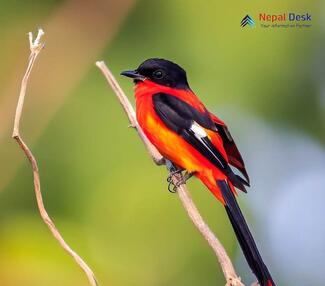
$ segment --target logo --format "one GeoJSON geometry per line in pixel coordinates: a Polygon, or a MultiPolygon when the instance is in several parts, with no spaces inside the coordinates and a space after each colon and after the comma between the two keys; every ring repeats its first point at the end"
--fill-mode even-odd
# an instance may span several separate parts
{"type": "Polygon", "coordinates": [[[256,26],[258,28],[270,28],[274,29],[283,28],[298,28],[296,29],[304,28],[308,28],[312,27],[312,20],[313,18],[311,13],[307,12],[298,13],[290,11],[286,12],[287,11],[283,11],[276,14],[272,14],[265,12],[259,12],[258,15],[254,15],[255,20],[248,14],[241,20],[240,24],[241,28],[248,26],[251,28],[256,26]]]}
{"type": "Polygon", "coordinates": [[[241,27],[245,27],[247,25],[251,27],[254,27],[255,26],[255,22],[252,17],[251,17],[248,15],[246,15],[241,21],[241,27]]]}
{"type": "Polygon", "coordinates": [[[274,14],[260,13],[259,15],[259,19],[260,21],[275,22],[279,22],[294,21],[298,22],[311,21],[312,19],[312,15],[308,13],[301,14],[291,13],[274,14]]]}
{"type": "Polygon", "coordinates": [[[263,28],[308,28],[312,26],[312,15],[309,13],[299,13],[299,14],[292,12],[286,12],[279,14],[275,14],[261,13],[259,14],[259,18],[260,26],[263,28]]]}

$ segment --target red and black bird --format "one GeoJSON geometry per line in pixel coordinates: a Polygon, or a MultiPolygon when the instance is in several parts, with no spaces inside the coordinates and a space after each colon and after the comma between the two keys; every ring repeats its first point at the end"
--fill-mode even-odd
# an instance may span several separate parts
{"type": "Polygon", "coordinates": [[[145,61],[135,70],[121,72],[122,75],[132,78],[135,84],[136,113],[139,124],[150,141],[166,159],[170,160],[178,170],[186,170],[188,174],[192,174],[199,178],[213,194],[224,206],[246,259],[251,269],[256,276],[261,286],[275,286],[272,277],[263,261],[235,197],[237,189],[246,192],[245,186],[249,186],[249,177],[246,171],[244,162],[228,129],[224,122],[207,110],[207,109],[191,89],[188,83],[185,70],[173,62],[163,59],[153,58],[145,61]],[[241,176],[234,173],[231,167],[237,168],[241,176]]]}

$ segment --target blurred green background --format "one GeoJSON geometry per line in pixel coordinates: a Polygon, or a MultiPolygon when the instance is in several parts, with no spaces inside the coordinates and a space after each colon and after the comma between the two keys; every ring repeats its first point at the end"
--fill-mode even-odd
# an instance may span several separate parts
{"type": "MultiPolygon", "coordinates": [[[[240,201],[266,261],[279,285],[324,285],[317,279],[325,265],[323,260],[310,270],[305,268],[309,261],[314,264],[325,248],[312,239],[325,238],[324,223],[312,224],[325,213],[321,205],[319,214],[306,221],[307,231],[302,227],[301,218],[295,215],[294,205],[304,206],[296,212],[304,218],[305,203],[294,198],[308,199],[312,208],[317,209],[314,203],[325,198],[323,192],[313,196],[312,190],[324,190],[325,98],[324,73],[324,1],[209,1],[87,0],[4,1],[0,0],[0,60],[0,285],[13,286],[64,285],[89,285],[84,275],[53,238],[39,217],[34,196],[31,170],[22,153],[10,137],[21,78],[24,72],[29,51],[26,33],[41,27],[45,30],[46,47],[38,59],[31,76],[23,117],[22,133],[38,159],[45,205],[66,240],[92,267],[102,285],[224,285],[224,278],[214,255],[187,217],[177,197],[167,192],[166,171],[153,165],[135,132],[127,128],[128,122],[114,95],[93,62],[102,59],[106,61],[134,103],[130,80],[119,77],[119,71],[133,68],[149,57],[162,57],[175,61],[187,70],[190,85],[211,110],[227,121],[251,172],[252,190],[246,195],[240,194],[240,201]],[[264,29],[259,26],[258,16],[260,12],[281,13],[292,12],[312,14],[312,27],[303,29],[264,29]],[[256,28],[240,28],[240,21],[247,13],[256,20],[256,28]],[[300,180],[310,184],[299,194],[300,180]],[[302,257],[301,244],[310,254],[302,257]],[[290,191],[286,204],[281,197],[290,191]],[[283,229],[280,224],[292,217],[283,229]],[[317,175],[304,178],[308,173],[317,175]],[[281,211],[276,209],[283,202],[281,211]],[[298,264],[290,268],[291,262],[298,264]],[[289,261],[282,266],[286,257],[289,261]]],[[[239,274],[248,285],[254,280],[241,255],[223,208],[195,178],[188,186],[202,214],[223,243],[236,264],[239,274]]]]}

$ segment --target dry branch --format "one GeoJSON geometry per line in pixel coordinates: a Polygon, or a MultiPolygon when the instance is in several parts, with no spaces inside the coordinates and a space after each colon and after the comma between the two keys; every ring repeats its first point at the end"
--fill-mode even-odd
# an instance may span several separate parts
{"type": "Polygon", "coordinates": [[[41,191],[39,171],[37,162],[34,156],[31,151],[27,145],[23,140],[21,136],[19,127],[26,93],[27,86],[30,74],[35,61],[40,52],[44,48],[44,43],[39,42],[44,33],[43,30],[39,29],[38,34],[35,40],[33,42],[33,37],[31,31],[29,34],[30,54],[27,68],[21,83],[20,93],[16,109],[13,132],[12,137],[16,140],[20,147],[23,151],[30,162],[33,171],[34,183],[34,189],[36,197],[38,208],[42,219],[49,229],[55,238],[66,252],[73,257],[76,262],[86,274],[91,286],[97,286],[96,279],[92,271],[89,267],[79,255],[69,247],[69,246],[65,241],[48,214],[46,210],[44,205],[41,191]]]}
{"type": "MultiPolygon", "coordinates": [[[[182,204],[191,220],[201,234],[207,241],[217,257],[226,280],[226,286],[244,286],[236,273],[231,261],[224,248],[220,242],[203,219],[191,198],[191,197],[184,183],[177,188],[177,192],[182,203],[182,204]]],[[[135,127],[148,152],[156,163],[160,165],[165,163],[164,159],[155,147],[149,141],[141,129],[136,119],[135,112],[127,97],[106,65],[103,61],[96,62],[96,65],[101,71],[114,91],[128,118],[131,126],[135,127]]],[[[172,179],[175,184],[182,179],[181,174],[173,174],[172,179]]]]}

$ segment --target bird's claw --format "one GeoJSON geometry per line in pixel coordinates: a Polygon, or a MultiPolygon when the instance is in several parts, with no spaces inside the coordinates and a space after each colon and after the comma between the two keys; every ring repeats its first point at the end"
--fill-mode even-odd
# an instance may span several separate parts
{"type": "Polygon", "coordinates": [[[185,184],[186,181],[182,178],[181,178],[176,182],[174,184],[172,177],[172,175],[170,175],[170,177],[169,175],[167,179],[168,185],[168,191],[172,193],[176,193],[178,188],[182,185],[185,184]]]}
{"type": "Polygon", "coordinates": [[[170,172],[167,178],[168,186],[168,191],[172,193],[176,193],[178,188],[182,185],[185,184],[188,179],[192,177],[193,173],[184,172],[186,173],[183,176],[182,171],[184,170],[179,169],[171,172],[170,172]],[[175,183],[173,180],[173,176],[177,175],[179,174],[182,176],[177,176],[177,180],[175,183]]]}
{"type": "Polygon", "coordinates": [[[177,188],[173,182],[171,181],[169,181],[168,186],[168,191],[171,193],[176,193],[177,192],[177,188]]]}

